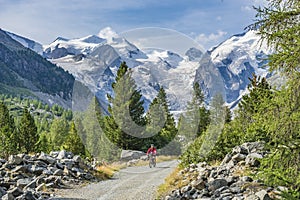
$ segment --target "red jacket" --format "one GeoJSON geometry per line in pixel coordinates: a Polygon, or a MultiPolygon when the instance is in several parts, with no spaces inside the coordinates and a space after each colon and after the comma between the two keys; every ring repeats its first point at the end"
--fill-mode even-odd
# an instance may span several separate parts
{"type": "Polygon", "coordinates": [[[150,147],[147,151],[147,155],[151,153],[155,155],[156,155],[156,148],[153,147],[153,148],[150,147]]]}

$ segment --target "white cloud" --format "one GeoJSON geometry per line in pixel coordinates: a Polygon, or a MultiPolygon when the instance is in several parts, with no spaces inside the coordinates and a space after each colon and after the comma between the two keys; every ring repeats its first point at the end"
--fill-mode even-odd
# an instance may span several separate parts
{"type": "Polygon", "coordinates": [[[99,37],[102,38],[106,39],[110,42],[112,42],[113,37],[114,38],[117,38],[118,36],[118,35],[111,27],[108,27],[104,28],[101,30],[100,31],[98,34],[99,37]]]}
{"type": "Polygon", "coordinates": [[[195,40],[200,44],[207,48],[208,49],[216,45],[217,45],[224,40],[224,38],[227,34],[227,32],[220,30],[219,29],[217,33],[210,33],[209,35],[205,34],[202,33],[196,36],[195,35],[195,40]]]}

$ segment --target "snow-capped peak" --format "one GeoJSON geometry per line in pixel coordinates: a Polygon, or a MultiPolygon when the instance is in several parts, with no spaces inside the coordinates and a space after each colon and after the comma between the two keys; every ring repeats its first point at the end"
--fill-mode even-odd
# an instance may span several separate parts
{"type": "Polygon", "coordinates": [[[112,42],[114,38],[118,38],[119,36],[111,27],[107,27],[101,30],[100,31],[98,34],[99,37],[105,39],[109,42],[112,42]]]}
{"type": "Polygon", "coordinates": [[[87,43],[95,44],[99,44],[104,42],[106,40],[95,35],[90,35],[86,37],[84,37],[79,39],[79,41],[87,43]]]}

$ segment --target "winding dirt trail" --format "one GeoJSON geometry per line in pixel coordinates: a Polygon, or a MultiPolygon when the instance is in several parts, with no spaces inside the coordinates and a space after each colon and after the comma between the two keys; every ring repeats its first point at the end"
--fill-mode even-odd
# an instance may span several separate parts
{"type": "Polygon", "coordinates": [[[149,168],[148,166],[134,167],[129,167],[125,169],[120,170],[113,178],[109,180],[96,183],[90,184],[84,187],[78,189],[74,189],[62,190],[59,198],[53,198],[53,200],[81,200],[85,199],[92,200],[134,200],[151,200],[155,199],[156,190],[159,185],[163,183],[165,178],[171,173],[178,163],[175,159],[175,161],[162,162],[157,164],[156,168],[149,168]]]}

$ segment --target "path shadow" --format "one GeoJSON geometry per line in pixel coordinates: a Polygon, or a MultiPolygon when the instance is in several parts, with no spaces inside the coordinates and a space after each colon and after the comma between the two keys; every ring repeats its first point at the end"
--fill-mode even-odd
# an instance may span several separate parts
{"type": "Polygon", "coordinates": [[[154,168],[159,168],[163,169],[172,168],[168,166],[164,167],[156,167],[154,168]]]}

